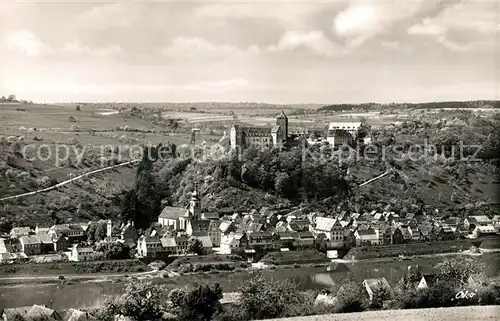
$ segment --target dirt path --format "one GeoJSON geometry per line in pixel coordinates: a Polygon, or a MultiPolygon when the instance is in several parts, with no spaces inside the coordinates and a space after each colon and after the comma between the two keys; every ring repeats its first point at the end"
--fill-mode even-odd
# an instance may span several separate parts
{"type": "Polygon", "coordinates": [[[281,321],[368,321],[402,320],[417,321],[440,321],[444,320],[463,321],[479,320],[483,321],[490,320],[499,320],[500,312],[500,306],[472,306],[470,307],[440,308],[432,309],[399,310],[373,311],[360,313],[338,314],[304,317],[280,319],[274,319],[281,321]]]}
{"type": "MultiPolygon", "coordinates": [[[[145,271],[147,272],[131,273],[124,272],[122,273],[113,273],[105,274],[107,273],[72,274],[67,274],[61,273],[64,277],[66,279],[96,280],[110,278],[129,276],[135,276],[133,277],[148,275],[155,273],[157,271],[145,271]]],[[[6,277],[0,277],[0,282],[5,281],[24,281],[28,282],[30,281],[53,280],[59,280],[59,275],[41,275],[39,276],[28,276],[6,277]]]]}

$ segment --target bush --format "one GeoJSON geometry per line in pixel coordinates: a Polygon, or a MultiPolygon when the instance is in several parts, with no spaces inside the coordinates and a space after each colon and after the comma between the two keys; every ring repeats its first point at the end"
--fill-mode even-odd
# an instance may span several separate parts
{"type": "Polygon", "coordinates": [[[370,308],[375,309],[382,309],[384,306],[384,302],[392,299],[392,294],[389,289],[381,286],[379,287],[378,287],[373,290],[372,301],[371,300],[370,308]]]}
{"type": "Polygon", "coordinates": [[[353,281],[346,281],[340,288],[337,294],[338,303],[336,308],[336,312],[341,313],[357,312],[361,312],[365,310],[367,305],[366,294],[365,296],[364,291],[361,285],[353,281]]]}
{"type": "Polygon", "coordinates": [[[480,287],[477,291],[475,296],[477,304],[482,305],[496,305],[500,304],[500,286],[491,284],[492,285],[484,286],[480,287]]]}
{"type": "Polygon", "coordinates": [[[257,274],[243,284],[238,291],[242,293],[240,308],[247,319],[254,320],[270,319],[297,315],[297,307],[304,303],[304,298],[297,289],[296,285],[290,281],[274,280],[259,274],[257,274]]]}

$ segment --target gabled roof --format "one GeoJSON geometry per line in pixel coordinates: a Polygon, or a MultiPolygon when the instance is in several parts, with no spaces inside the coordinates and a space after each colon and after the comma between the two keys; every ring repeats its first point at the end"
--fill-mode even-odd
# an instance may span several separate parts
{"type": "Polygon", "coordinates": [[[162,246],[166,248],[175,247],[177,246],[176,242],[175,237],[164,237],[160,239],[162,246]]]}
{"type": "Polygon", "coordinates": [[[280,232],[282,233],[277,233],[279,237],[280,240],[293,240],[294,238],[294,234],[296,234],[297,233],[289,232],[280,232]]]}
{"type": "Polygon", "coordinates": [[[20,235],[26,234],[24,235],[26,235],[30,233],[31,232],[31,228],[29,227],[15,227],[11,229],[11,234],[20,235]]]}
{"type": "Polygon", "coordinates": [[[327,231],[331,231],[337,222],[337,220],[333,218],[323,217],[317,217],[316,220],[316,224],[315,228],[316,230],[327,231]]]}
{"type": "Polygon", "coordinates": [[[22,242],[23,244],[28,245],[41,244],[41,241],[39,236],[35,235],[31,235],[27,236],[22,236],[19,238],[22,242]]]}
{"type": "Polygon", "coordinates": [[[210,220],[219,220],[219,214],[216,212],[207,212],[209,213],[204,213],[202,214],[205,219],[210,220]]]}
{"type": "Polygon", "coordinates": [[[177,219],[181,217],[187,217],[189,216],[189,212],[187,209],[178,207],[172,207],[168,206],[164,208],[159,216],[160,218],[169,219],[173,219],[173,220],[177,219]]]}
{"type": "Polygon", "coordinates": [[[16,315],[17,316],[26,317],[26,316],[28,312],[32,307],[30,306],[25,306],[23,307],[11,308],[7,308],[3,310],[4,315],[8,321],[11,320],[15,320],[16,315]]]}
{"type": "Polygon", "coordinates": [[[314,238],[314,236],[312,232],[308,231],[305,231],[301,232],[297,232],[296,235],[300,238],[306,239],[310,238],[314,238]]]}
{"type": "Polygon", "coordinates": [[[64,318],[64,321],[87,321],[94,320],[94,318],[87,313],[79,310],[71,309],[67,311],[64,318]]]}
{"type": "Polygon", "coordinates": [[[209,231],[220,231],[219,228],[219,227],[221,223],[221,221],[217,220],[210,220],[209,228],[208,226],[209,231]]]}
{"type": "Polygon", "coordinates": [[[40,234],[38,234],[40,241],[43,244],[53,244],[53,236],[52,234],[42,233],[40,234]]]}
{"type": "Polygon", "coordinates": [[[376,236],[376,231],[370,228],[369,228],[365,230],[357,230],[358,234],[360,237],[365,236],[376,236]]]}
{"type": "Polygon", "coordinates": [[[247,226],[246,230],[249,232],[258,232],[262,231],[263,224],[258,223],[254,222],[252,222],[247,226]]]}
{"type": "Polygon", "coordinates": [[[272,129],[271,127],[242,127],[241,130],[247,135],[245,136],[256,137],[269,136],[270,138],[272,129]]]}
{"type": "Polygon", "coordinates": [[[383,277],[381,278],[365,279],[363,282],[364,285],[372,291],[378,287],[382,287],[390,290],[391,291],[393,290],[385,277],[383,277]]]}
{"type": "Polygon", "coordinates": [[[198,239],[202,242],[204,248],[212,248],[213,246],[213,245],[209,236],[201,236],[199,237],[195,237],[198,239]]]}
{"type": "Polygon", "coordinates": [[[490,223],[491,221],[487,216],[483,215],[479,216],[470,216],[467,218],[470,223],[490,223]]]}
{"type": "Polygon", "coordinates": [[[38,305],[33,305],[29,310],[26,315],[26,317],[32,319],[36,319],[43,318],[51,320],[61,320],[60,316],[54,310],[38,305]]]}
{"type": "Polygon", "coordinates": [[[226,231],[234,224],[230,221],[222,221],[220,224],[219,228],[222,233],[228,232],[226,231]]]}
{"type": "Polygon", "coordinates": [[[270,232],[255,232],[250,234],[249,233],[249,238],[270,238],[272,237],[272,233],[270,232]]]}
{"type": "Polygon", "coordinates": [[[208,230],[210,224],[210,220],[194,220],[192,221],[191,222],[191,226],[193,230],[208,230]]]}

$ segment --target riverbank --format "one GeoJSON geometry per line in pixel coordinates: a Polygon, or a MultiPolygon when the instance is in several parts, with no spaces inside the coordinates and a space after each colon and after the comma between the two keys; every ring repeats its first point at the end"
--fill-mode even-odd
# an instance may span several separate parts
{"type": "Polygon", "coordinates": [[[151,268],[138,259],[130,259],[128,260],[89,261],[83,262],[69,262],[47,263],[32,263],[4,264],[0,265],[0,278],[27,277],[40,277],[66,275],[84,275],[103,274],[134,273],[151,271],[151,268]]]}
{"type": "Polygon", "coordinates": [[[418,243],[409,243],[389,245],[354,247],[344,256],[343,260],[354,260],[375,259],[388,258],[407,257],[421,255],[435,255],[445,253],[456,253],[468,250],[472,247],[479,247],[482,242],[480,239],[465,239],[463,240],[441,241],[418,243]]]}
{"type": "MultiPolygon", "coordinates": [[[[72,282],[71,276],[66,278],[67,282],[59,282],[52,276],[52,281],[40,280],[10,282],[5,286],[0,287],[0,306],[7,307],[29,306],[35,304],[50,304],[57,309],[77,308],[81,309],[98,307],[102,303],[106,296],[114,296],[123,293],[127,279],[124,275],[113,277],[101,275],[95,280],[83,279],[81,275],[79,281],[72,282]]],[[[353,279],[360,283],[364,279],[385,277],[390,284],[396,284],[407,271],[408,266],[418,264],[422,269],[423,273],[435,273],[435,266],[443,261],[443,257],[430,257],[407,261],[377,262],[357,262],[350,264],[338,264],[330,263],[326,266],[316,267],[312,266],[296,268],[292,266],[267,268],[258,271],[264,275],[276,280],[290,280],[297,284],[299,291],[318,290],[327,289],[348,279],[353,279]]],[[[191,285],[219,283],[225,292],[237,292],[242,284],[253,276],[250,270],[214,273],[207,272],[203,273],[180,275],[169,277],[154,277],[155,273],[143,273],[140,277],[151,278],[152,282],[161,286],[166,291],[191,285]]],[[[484,272],[489,278],[497,275],[500,268],[500,254],[485,254],[473,257],[478,261],[485,264],[487,268],[484,272]]],[[[253,270],[258,270],[256,266],[253,270]]]]}
{"type": "MultiPolygon", "coordinates": [[[[337,263],[344,263],[346,264],[353,263],[388,262],[405,261],[418,259],[429,258],[433,258],[455,256],[460,256],[465,255],[474,257],[483,255],[482,251],[478,253],[477,252],[473,252],[469,250],[465,250],[461,252],[438,253],[432,254],[425,254],[408,256],[398,257],[386,257],[366,259],[351,260],[347,259],[333,259],[332,262],[337,263]]],[[[485,254],[494,253],[500,252],[500,250],[490,250],[492,251],[484,252],[485,254]]]]}

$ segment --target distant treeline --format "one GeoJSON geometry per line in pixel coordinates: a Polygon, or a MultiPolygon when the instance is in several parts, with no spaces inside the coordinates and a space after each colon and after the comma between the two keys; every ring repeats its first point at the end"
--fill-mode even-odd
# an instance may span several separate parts
{"type": "Polygon", "coordinates": [[[500,101],[481,100],[479,101],[461,101],[439,102],[417,103],[399,103],[381,104],[377,103],[355,104],[339,104],[324,106],[318,109],[319,112],[338,111],[366,111],[391,108],[398,109],[430,109],[453,108],[478,108],[483,107],[496,108],[500,108],[500,101]]]}

